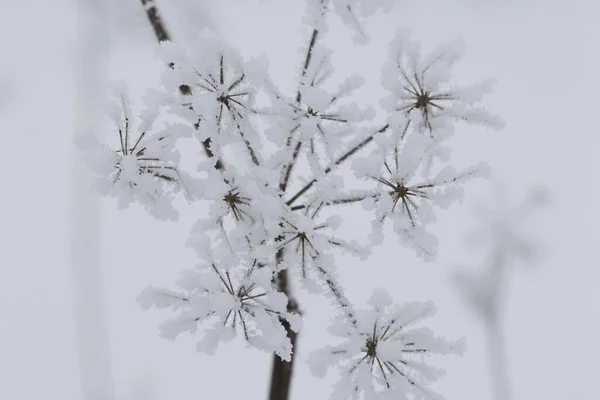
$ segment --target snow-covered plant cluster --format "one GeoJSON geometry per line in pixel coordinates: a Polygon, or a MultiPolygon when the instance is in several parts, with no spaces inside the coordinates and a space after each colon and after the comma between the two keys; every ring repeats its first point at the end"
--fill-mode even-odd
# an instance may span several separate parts
{"type": "Polygon", "coordinates": [[[139,297],[142,307],[169,309],[172,315],[160,328],[167,338],[200,331],[199,350],[213,354],[218,343],[240,337],[251,346],[273,353],[290,362],[294,354],[292,335],[301,329],[301,317],[290,287],[301,287],[316,295],[327,295],[335,306],[332,333],[341,338],[338,345],[320,350],[310,357],[312,370],[320,376],[332,365],[340,370],[340,380],[334,391],[334,398],[416,398],[431,395],[427,385],[441,374],[424,361],[428,355],[458,352],[463,346],[437,337],[420,323],[435,311],[430,303],[395,304],[383,290],[375,290],[368,311],[357,310],[339,283],[335,254],[345,250],[367,263],[370,250],[382,241],[387,223],[401,242],[427,261],[436,259],[437,238],[428,231],[439,211],[462,199],[465,181],[488,174],[484,164],[457,171],[448,163],[450,150],[444,141],[455,133],[455,124],[465,123],[500,129],[502,123],[479,105],[483,95],[491,91],[490,81],[463,88],[450,83],[452,68],[462,55],[463,45],[453,42],[424,55],[406,30],[399,30],[389,49],[389,62],[382,68],[381,83],[388,93],[380,105],[386,120],[376,121],[374,110],[358,106],[352,97],[365,81],[361,76],[337,77],[331,54],[322,39],[327,33],[327,21],[334,12],[350,27],[359,43],[368,40],[362,21],[380,9],[390,9],[393,0],[309,0],[304,22],[310,29],[295,93],[283,93],[270,77],[267,58],[247,60],[212,33],[207,31],[190,49],[172,42],[161,42],[160,53],[166,63],[160,86],[147,91],[142,112],[133,113],[125,90],[121,88],[111,114],[117,126],[107,136],[119,145],[87,145],[89,163],[99,175],[98,186],[106,195],[116,197],[121,207],[138,202],[158,219],[173,220],[179,216],[172,202],[177,195],[208,209],[191,231],[189,242],[199,257],[198,265],[181,274],[174,289],[148,287],[139,297]],[[345,239],[337,209],[356,206],[372,216],[371,233],[367,244],[345,239]],[[196,170],[181,170],[180,155],[195,140],[205,152],[194,159],[196,170]],[[352,172],[339,173],[341,165],[350,163],[352,172]]]}

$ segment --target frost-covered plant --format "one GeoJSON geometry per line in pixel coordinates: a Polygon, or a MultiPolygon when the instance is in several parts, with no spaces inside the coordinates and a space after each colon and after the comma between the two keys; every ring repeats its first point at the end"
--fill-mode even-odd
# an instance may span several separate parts
{"type": "Polygon", "coordinates": [[[428,365],[422,361],[424,355],[458,353],[463,350],[462,342],[451,342],[434,336],[428,328],[417,328],[411,327],[436,312],[433,304],[416,302],[395,306],[388,293],[381,289],[374,292],[369,301],[372,309],[359,311],[354,318],[337,318],[331,328],[331,334],[344,338],[340,345],[323,348],[312,353],[308,363],[315,375],[322,376],[331,365],[336,365],[340,370],[340,379],[334,388],[333,398],[340,399],[354,398],[361,395],[367,399],[397,399],[399,394],[411,393],[416,398],[426,397],[431,398],[436,396],[427,389],[425,384],[438,378],[444,372],[428,365]]]}
{"type": "Polygon", "coordinates": [[[463,57],[463,43],[459,41],[442,45],[422,58],[417,44],[408,40],[409,35],[408,31],[400,30],[391,47],[391,56],[382,73],[382,83],[392,93],[383,100],[384,107],[390,114],[391,118],[397,117],[401,122],[407,114],[419,130],[432,134],[436,131],[453,128],[450,122],[462,120],[470,123],[499,128],[504,125],[501,121],[476,105],[484,94],[491,92],[493,84],[491,79],[469,87],[455,87],[448,85],[451,67],[463,57]]]}
{"type": "Polygon", "coordinates": [[[245,339],[252,345],[270,352],[274,352],[283,359],[290,360],[292,350],[291,345],[286,339],[286,332],[279,320],[280,318],[290,322],[296,331],[299,327],[299,316],[286,312],[287,296],[273,288],[271,283],[273,272],[270,268],[260,268],[256,260],[251,260],[249,265],[228,265],[222,268],[213,263],[208,266],[201,266],[196,270],[189,270],[182,274],[178,283],[181,292],[152,288],[146,289],[139,298],[142,305],[147,308],[153,305],[160,308],[169,308],[179,311],[176,317],[163,324],[161,328],[163,337],[174,338],[184,331],[196,332],[198,325],[209,319],[214,322],[212,329],[207,331],[202,341],[198,343],[198,349],[213,354],[219,341],[232,339],[238,330],[242,332],[245,339]]]}
{"type": "Polygon", "coordinates": [[[328,297],[335,304],[334,334],[342,338],[339,344],[319,351],[310,359],[317,375],[335,364],[342,374],[334,392],[334,398],[419,398],[432,395],[426,385],[441,374],[424,361],[429,354],[447,354],[458,350],[456,343],[437,338],[428,328],[413,326],[434,312],[433,304],[419,302],[397,305],[380,289],[371,297],[371,311],[356,311],[337,279],[336,256],[338,250],[348,251],[366,261],[372,247],[382,241],[386,221],[390,221],[401,242],[429,261],[435,259],[437,238],[427,230],[438,210],[462,199],[464,181],[488,173],[484,164],[457,171],[448,164],[449,149],[441,144],[453,131],[454,123],[471,123],[497,128],[502,124],[476,104],[491,87],[486,83],[465,88],[450,86],[451,68],[462,53],[462,47],[447,45],[422,58],[417,44],[402,29],[390,46],[391,61],[383,70],[382,81],[389,94],[382,102],[385,119],[376,124],[373,109],[359,107],[352,97],[365,81],[360,75],[352,76],[331,87],[327,82],[336,75],[330,51],[322,42],[331,10],[352,27],[359,42],[368,39],[361,20],[381,8],[388,9],[393,1],[339,0],[309,0],[304,22],[312,29],[295,93],[284,94],[270,78],[266,58],[247,60],[208,31],[189,49],[171,42],[155,3],[142,0],[161,46],[161,54],[166,64],[159,88],[152,88],[145,97],[145,109],[136,117],[122,92],[118,97],[119,112],[115,114],[117,147],[89,146],[91,163],[97,172],[105,194],[118,197],[121,205],[138,202],[159,218],[178,218],[170,200],[181,191],[190,203],[209,204],[204,217],[195,224],[188,241],[201,260],[195,268],[184,272],[176,283],[178,289],[148,288],[139,298],[141,306],[168,309],[175,315],[160,327],[163,335],[170,338],[205,327],[197,349],[213,353],[218,343],[239,336],[252,346],[275,354],[270,399],[288,399],[295,340],[301,325],[299,308],[290,288],[294,285],[328,297]],[[345,239],[337,209],[359,205],[374,218],[368,244],[345,239]],[[197,160],[197,171],[182,171],[178,153],[189,148],[192,139],[202,144],[207,156],[197,160]],[[353,177],[338,168],[352,159],[353,177]]]}

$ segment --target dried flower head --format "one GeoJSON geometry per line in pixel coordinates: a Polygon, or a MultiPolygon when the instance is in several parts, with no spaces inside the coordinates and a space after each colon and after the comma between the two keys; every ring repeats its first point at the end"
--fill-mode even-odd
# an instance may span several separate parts
{"type": "Polygon", "coordinates": [[[189,270],[182,274],[177,284],[181,290],[177,291],[149,287],[139,296],[139,301],[146,310],[152,306],[159,308],[170,308],[179,314],[161,325],[161,332],[164,337],[174,339],[183,332],[195,333],[199,324],[207,321],[212,322],[212,327],[205,331],[204,337],[198,344],[198,350],[213,354],[220,341],[230,340],[239,332],[248,343],[254,347],[278,354],[281,358],[290,361],[292,346],[282,325],[281,318],[289,322],[293,330],[298,330],[300,325],[299,316],[288,313],[286,309],[288,299],[284,294],[272,288],[271,282],[273,271],[266,267],[262,267],[255,260],[236,266],[219,267],[213,263],[198,270],[189,270]]]}
{"type": "Polygon", "coordinates": [[[435,354],[461,353],[463,346],[462,342],[452,342],[436,337],[428,328],[416,328],[412,326],[435,313],[433,304],[416,302],[392,306],[392,300],[384,290],[378,290],[373,293],[369,302],[372,309],[358,312],[354,322],[342,315],[331,328],[331,332],[343,340],[341,344],[324,348],[313,352],[308,359],[311,370],[316,376],[324,376],[330,366],[336,365],[340,372],[340,381],[335,386],[332,398],[341,399],[351,398],[356,399],[361,398],[365,400],[406,398],[406,394],[410,392],[416,399],[433,398],[433,393],[425,386],[440,377],[442,371],[425,363],[425,357],[435,354]]]}
{"type": "Polygon", "coordinates": [[[437,130],[452,130],[452,121],[464,121],[471,124],[478,124],[496,129],[503,128],[503,122],[476,104],[488,93],[492,91],[493,81],[489,80],[469,87],[455,87],[448,85],[453,65],[462,58],[464,45],[460,40],[441,46],[423,57],[416,42],[410,40],[407,30],[400,30],[390,46],[390,61],[386,64],[382,76],[383,86],[392,93],[382,101],[382,105],[389,111],[391,121],[402,120],[407,116],[419,131],[428,133],[433,136],[437,130]]]}

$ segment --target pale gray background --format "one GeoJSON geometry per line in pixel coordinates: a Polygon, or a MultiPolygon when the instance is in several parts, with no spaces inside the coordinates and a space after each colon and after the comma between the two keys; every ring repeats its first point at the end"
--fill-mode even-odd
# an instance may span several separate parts
{"type": "MultiPolygon", "coordinates": [[[[341,75],[357,71],[364,73],[371,88],[363,93],[373,103],[381,96],[378,73],[396,25],[410,27],[426,48],[459,35],[468,43],[467,55],[455,73],[460,83],[492,76],[500,82],[485,104],[506,119],[508,127],[502,133],[466,128],[454,141],[453,165],[462,166],[485,159],[493,166],[496,176],[509,184],[514,199],[522,197],[532,184],[546,184],[553,192],[553,204],[531,221],[533,235],[545,245],[545,255],[534,268],[516,271],[506,312],[510,372],[516,399],[599,399],[599,322],[598,191],[598,92],[600,14],[596,1],[552,1],[434,0],[425,2],[399,1],[394,13],[373,18],[367,26],[374,40],[367,46],[353,48],[346,26],[331,25],[329,43],[340,49],[335,55],[341,75]]],[[[78,399],[78,385],[68,263],[68,166],[75,111],[75,72],[80,58],[75,1],[0,0],[0,145],[3,180],[0,207],[0,399],[78,399]]],[[[100,201],[103,264],[105,271],[113,377],[118,399],[143,400],[230,399],[244,394],[255,400],[266,397],[271,356],[246,348],[241,341],[221,348],[213,358],[195,352],[193,338],[183,337],[175,343],[159,339],[155,328],[159,315],[142,312],[133,300],[147,284],[169,284],[178,270],[195,264],[194,254],[183,245],[195,212],[183,203],[180,223],[158,223],[137,207],[119,213],[111,200],[100,201]]],[[[448,278],[455,265],[477,263],[477,255],[462,248],[462,236],[473,223],[469,210],[476,200],[490,198],[490,183],[470,183],[465,202],[441,213],[435,230],[442,242],[437,263],[424,264],[390,238],[380,253],[366,264],[347,257],[339,261],[349,298],[361,305],[374,287],[386,286],[396,300],[435,299],[440,311],[431,324],[443,335],[468,338],[469,350],[464,357],[447,361],[448,375],[435,387],[450,399],[490,399],[481,327],[462,303],[448,278]]],[[[275,79],[290,91],[308,35],[299,21],[304,9],[302,1],[184,0],[160,1],[166,20],[179,40],[193,40],[196,25],[211,21],[231,45],[242,47],[245,55],[268,53],[275,79]]],[[[111,1],[109,78],[129,80],[134,93],[155,82],[162,66],[154,56],[155,40],[137,0],[111,1]]],[[[321,381],[313,377],[302,362],[308,351],[326,341],[327,305],[322,299],[302,299],[307,319],[300,343],[297,373],[293,383],[293,399],[326,399],[331,379],[321,381]]],[[[358,227],[368,222],[366,217],[355,221],[358,227]]]]}

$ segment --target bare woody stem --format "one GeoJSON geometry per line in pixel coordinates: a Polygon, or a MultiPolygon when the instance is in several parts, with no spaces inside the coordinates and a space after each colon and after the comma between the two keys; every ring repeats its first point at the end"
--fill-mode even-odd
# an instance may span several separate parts
{"type": "Polygon", "coordinates": [[[159,12],[153,0],[141,0],[142,5],[143,5],[151,25],[159,42],[167,41],[171,41],[170,35],[166,29],[159,12]]]}
{"type": "MultiPolygon", "coordinates": [[[[278,356],[274,354],[271,375],[269,395],[269,400],[285,400],[289,399],[293,369],[293,365],[297,351],[297,333],[292,330],[288,322],[281,318],[280,320],[290,340],[293,350],[290,362],[283,360],[278,356]]],[[[299,309],[298,304],[290,294],[288,270],[284,269],[278,273],[276,282],[278,291],[286,294],[289,299],[287,311],[291,313],[298,313],[299,309]]],[[[283,248],[276,253],[276,261],[279,265],[283,258],[283,248]]]]}
{"type": "MultiPolygon", "coordinates": [[[[154,0],[141,0],[141,3],[144,8],[149,21],[158,41],[160,42],[167,41],[172,41],[171,37],[164,23],[160,13],[156,5],[154,0]]],[[[202,142],[205,152],[209,158],[213,158],[214,154],[211,149],[211,139],[207,138],[202,142]]],[[[187,85],[180,85],[179,90],[182,95],[191,95],[192,91],[191,87],[187,85]]],[[[224,166],[221,160],[217,159],[215,163],[215,168],[218,170],[223,170],[224,166]]],[[[170,62],[169,67],[173,68],[174,64],[170,62]]],[[[196,123],[196,128],[199,126],[196,123]]]]}

